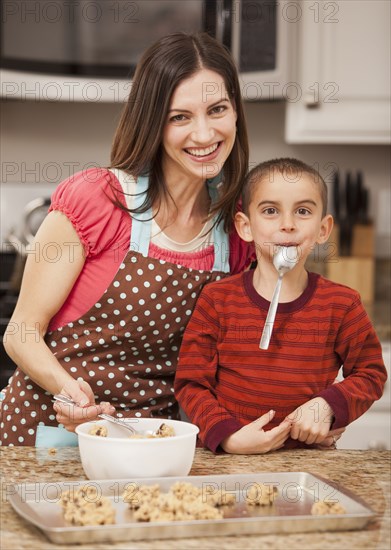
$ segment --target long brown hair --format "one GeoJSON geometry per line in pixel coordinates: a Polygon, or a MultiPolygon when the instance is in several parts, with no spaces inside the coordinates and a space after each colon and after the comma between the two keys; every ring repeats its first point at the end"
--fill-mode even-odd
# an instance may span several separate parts
{"type": "Polygon", "coordinates": [[[159,206],[161,198],[168,194],[162,170],[162,137],[172,96],[178,84],[203,68],[216,72],[223,78],[227,92],[237,114],[237,133],[233,148],[224,166],[220,198],[213,206],[211,217],[219,211],[219,220],[223,220],[226,232],[231,228],[236,205],[240,197],[241,189],[248,166],[249,151],[246,126],[237,71],[229,51],[215,39],[205,33],[190,34],[179,32],[162,38],[146,50],[137,67],[132,83],[132,87],[127,103],[124,108],[115,134],[111,155],[111,167],[123,170],[136,178],[141,175],[149,175],[149,188],[143,205],[139,210],[133,209],[131,213],[147,211],[154,203],[159,206]]]}

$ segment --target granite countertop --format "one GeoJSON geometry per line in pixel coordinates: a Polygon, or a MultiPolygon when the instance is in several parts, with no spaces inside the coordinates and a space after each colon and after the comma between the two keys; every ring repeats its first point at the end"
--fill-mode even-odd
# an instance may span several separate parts
{"type": "MultiPolygon", "coordinates": [[[[389,550],[391,544],[390,529],[390,451],[299,450],[281,451],[265,455],[214,455],[206,450],[198,448],[190,475],[230,474],[260,472],[306,471],[314,473],[345,486],[367,502],[379,516],[363,530],[355,531],[228,537],[207,537],[188,539],[157,540],[86,545],[77,545],[79,549],[126,549],[179,550],[204,548],[224,550],[253,549],[266,549],[271,550],[288,549],[374,549],[389,550]]],[[[12,483],[74,481],[85,479],[77,448],[61,448],[52,456],[47,450],[28,447],[1,447],[2,493],[0,547],[4,550],[38,550],[68,548],[50,543],[43,534],[16,514],[6,498],[12,489],[12,483]]]]}

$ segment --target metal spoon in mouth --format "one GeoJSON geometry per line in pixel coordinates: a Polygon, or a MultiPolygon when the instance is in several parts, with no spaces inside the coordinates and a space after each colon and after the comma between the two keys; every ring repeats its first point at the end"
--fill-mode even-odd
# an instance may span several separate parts
{"type": "Polygon", "coordinates": [[[260,349],[268,349],[271,337],[276,313],[284,274],[293,269],[296,265],[299,259],[298,248],[295,246],[284,247],[286,246],[280,246],[274,255],[273,260],[273,264],[278,273],[278,278],[270,304],[261,339],[259,345],[260,349]]]}

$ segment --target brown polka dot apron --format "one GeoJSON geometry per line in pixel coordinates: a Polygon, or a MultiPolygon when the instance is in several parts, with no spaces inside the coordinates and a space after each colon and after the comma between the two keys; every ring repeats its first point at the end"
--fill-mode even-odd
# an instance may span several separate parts
{"type": "MultiPolygon", "coordinates": [[[[182,335],[203,285],[229,273],[228,254],[228,237],[220,224],[214,226],[213,240],[215,249],[215,259],[212,272],[193,269],[149,257],[152,211],[133,217],[130,248],[115,277],[98,302],[81,318],[47,334],[45,340],[59,362],[75,379],[80,377],[90,384],[97,401],[110,401],[119,416],[178,418],[178,406],[174,396],[173,384],[182,335]]],[[[77,444],[77,436],[57,424],[51,394],[38,386],[18,368],[4,391],[1,409],[1,436],[3,445],[59,446],[77,444]]],[[[143,203],[148,185],[148,178],[138,178],[135,208],[143,203]]],[[[216,186],[210,185],[209,190],[213,201],[217,195],[216,186]]]]}

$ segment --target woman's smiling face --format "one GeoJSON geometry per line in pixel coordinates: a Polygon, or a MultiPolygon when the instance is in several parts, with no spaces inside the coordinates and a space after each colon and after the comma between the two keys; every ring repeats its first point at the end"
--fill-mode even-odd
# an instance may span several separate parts
{"type": "Polygon", "coordinates": [[[205,69],[201,69],[191,77],[181,82],[176,89],[172,98],[163,135],[163,167],[166,179],[180,177],[190,177],[203,180],[214,177],[220,172],[233,147],[236,136],[236,112],[229,98],[223,78],[216,72],[205,69]]]}

